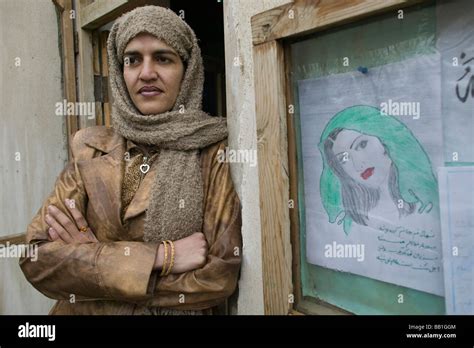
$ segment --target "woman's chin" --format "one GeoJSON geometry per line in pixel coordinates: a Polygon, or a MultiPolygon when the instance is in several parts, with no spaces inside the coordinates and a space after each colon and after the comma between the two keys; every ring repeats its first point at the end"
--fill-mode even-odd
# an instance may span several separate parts
{"type": "Polygon", "coordinates": [[[159,114],[169,111],[164,108],[148,107],[144,106],[144,107],[139,108],[140,113],[141,113],[144,115],[152,115],[159,114]]]}
{"type": "Polygon", "coordinates": [[[381,184],[380,180],[377,180],[377,178],[372,176],[366,179],[359,179],[358,182],[369,188],[375,189],[379,188],[381,184]]]}

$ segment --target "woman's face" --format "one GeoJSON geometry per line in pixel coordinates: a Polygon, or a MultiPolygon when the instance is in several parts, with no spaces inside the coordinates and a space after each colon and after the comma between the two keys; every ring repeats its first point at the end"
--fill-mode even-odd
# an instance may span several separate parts
{"type": "Polygon", "coordinates": [[[363,134],[356,131],[343,129],[337,136],[333,146],[333,151],[337,160],[348,175],[357,182],[373,188],[377,188],[387,180],[389,174],[392,161],[386,152],[384,147],[377,137],[363,134]]]}
{"type": "Polygon", "coordinates": [[[184,66],[178,54],[174,49],[152,35],[144,33],[136,36],[129,42],[124,51],[124,78],[130,97],[137,108],[143,115],[152,114],[157,114],[166,112],[172,109],[179,93],[182,79],[184,74],[184,66]]]}

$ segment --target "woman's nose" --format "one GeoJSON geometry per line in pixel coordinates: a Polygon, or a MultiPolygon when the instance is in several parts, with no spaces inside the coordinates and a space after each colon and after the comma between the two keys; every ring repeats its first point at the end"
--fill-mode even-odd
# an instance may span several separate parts
{"type": "Polygon", "coordinates": [[[362,156],[358,154],[354,151],[349,156],[352,161],[354,168],[357,172],[360,172],[364,170],[365,168],[365,162],[362,156]]]}
{"type": "Polygon", "coordinates": [[[139,78],[147,81],[157,79],[158,74],[157,73],[154,68],[153,62],[149,59],[144,59],[140,73],[139,78]]]}

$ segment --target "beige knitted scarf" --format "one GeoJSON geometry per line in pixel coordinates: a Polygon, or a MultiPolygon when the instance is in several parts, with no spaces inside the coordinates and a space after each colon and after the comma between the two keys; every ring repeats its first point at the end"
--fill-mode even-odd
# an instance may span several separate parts
{"type": "Polygon", "coordinates": [[[156,6],[147,6],[134,9],[120,17],[112,27],[107,44],[109,63],[109,78],[113,96],[112,127],[125,138],[141,144],[156,145],[160,151],[156,160],[157,172],[151,191],[149,205],[146,216],[144,231],[144,240],[159,242],[167,239],[177,240],[202,230],[203,218],[203,187],[200,162],[200,150],[227,137],[226,118],[209,116],[201,110],[202,93],[204,80],[202,58],[195,34],[191,28],[171,10],[156,6]],[[128,42],[141,32],[153,35],[175,49],[181,58],[186,68],[177,99],[174,106],[170,111],[159,114],[149,115],[141,114],[131,100],[123,76],[123,53],[128,42]]]}

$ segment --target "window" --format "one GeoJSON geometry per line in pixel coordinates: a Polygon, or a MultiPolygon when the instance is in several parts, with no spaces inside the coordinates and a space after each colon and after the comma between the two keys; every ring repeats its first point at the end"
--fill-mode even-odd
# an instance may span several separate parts
{"type": "Polygon", "coordinates": [[[437,179],[438,168],[473,164],[472,137],[472,98],[469,78],[462,76],[474,46],[468,35],[474,28],[469,16],[460,13],[471,7],[461,0],[447,2],[425,1],[419,5],[405,1],[351,3],[341,0],[330,6],[323,4],[288,4],[255,16],[252,20],[256,77],[257,133],[259,144],[259,158],[265,300],[267,313],[283,314],[293,309],[310,314],[330,313],[379,314],[445,314],[443,264],[442,237],[437,179]],[[460,131],[460,118],[466,127],[460,131]]]}

